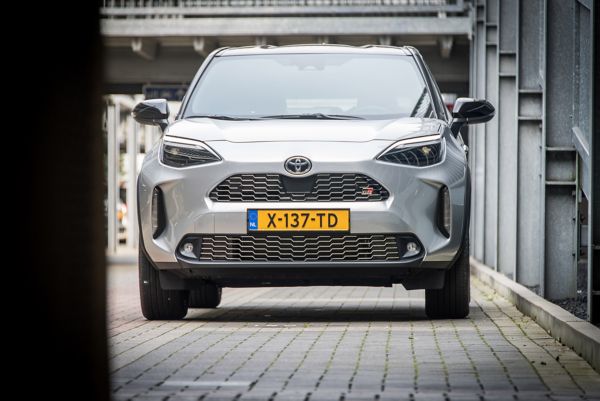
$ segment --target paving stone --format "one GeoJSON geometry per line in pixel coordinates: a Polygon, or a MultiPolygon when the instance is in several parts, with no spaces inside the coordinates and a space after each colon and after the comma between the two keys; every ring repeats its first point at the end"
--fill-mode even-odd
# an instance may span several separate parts
{"type": "Polygon", "coordinates": [[[109,329],[113,399],[155,401],[228,400],[243,401],[258,400],[343,401],[358,400],[533,400],[600,399],[600,375],[576,354],[553,339],[534,322],[489,288],[474,280],[470,315],[467,319],[430,321],[424,316],[424,291],[407,291],[397,285],[390,288],[338,287],[224,289],[222,306],[215,310],[191,309],[184,321],[152,322],[144,320],[140,313],[135,266],[112,266],[109,271],[109,329]]]}

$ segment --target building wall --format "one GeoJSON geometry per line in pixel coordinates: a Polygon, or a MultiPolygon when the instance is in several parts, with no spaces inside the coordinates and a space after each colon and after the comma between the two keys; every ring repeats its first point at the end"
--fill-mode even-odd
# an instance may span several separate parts
{"type": "Polygon", "coordinates": [[[594,272],[591,252],[581,245],[586,243],[593,195],[591,162],[594,155],[591,151],[593,118],[592,109],[594,42],[594,2],[582,0],[477,0],[474,6],[474,36],[471,47],[471,96],[486,97],[496,106],[497,117],[485,126],[475,126],[470,129],[471,167],[474,177],[471,234],[471,252],[475,258],[493,267],[500,272],[550,299],[556,300],[577,297],[577,289],[586,286],[577,277],[578,268],[589,269],[582,279],[590,282],[594,272]]]}

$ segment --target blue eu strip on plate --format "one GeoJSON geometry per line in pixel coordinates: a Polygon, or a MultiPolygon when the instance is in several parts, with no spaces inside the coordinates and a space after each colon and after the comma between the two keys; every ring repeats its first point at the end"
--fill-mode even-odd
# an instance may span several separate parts
{"type": "Polygon", "coordinates": [[[247,214],[248,226],[248,230],[257,230],[258,228],[258,214],[257,210],[248,210],[247,214]]]}

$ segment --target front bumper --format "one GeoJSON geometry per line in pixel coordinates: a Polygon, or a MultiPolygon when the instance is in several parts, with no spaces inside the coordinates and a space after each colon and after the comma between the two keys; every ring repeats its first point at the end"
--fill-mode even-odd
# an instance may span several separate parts
{"type": "Polygon", "coordinates": [[[290,269],[295,266],[372,268],[378,266],[439,269],[447,267],[460,249],[468,215],[468,175],[464,153],[451,137],[448,141],[444,160],[437,165],[421,168],[400,165],[374,160],[375,156],[390,145],[391,141],[349,142],[274,142],[234,143],[222,141],[206,143],[223,157],[223,161],[202,166],[178,169],[161,165],[156,147],[146,158],[138,181],[140,231],[146,254],[159,269],[224,269],[269,268],[290,269]],[[391,262],[363,261],[353,262],[223,262],[183,260],[177,257],[177,247],[185,236],[192,234],[247,234],[247,209],[304,209],[350,209],[351,234],[381,233],[410,234],[416,236],[424,248],[420,258],[391,262]],[[209,192],[222,181],[231,175],[245,173],[275,173],[287,175],[282,162],[292,155],[301,155],[310,158],[314,166],[310,173],[361,173],[375,179],[391,193],[387,200],[374,202],[214,202],[209,199],[209,192]],[[151,223],[152,190],[157,186],[161,188],[168,223],[159,237],[153,239],[151,223]],[[438,228],[437,220],[439,192],[442,185],[449,188],[452,213],[451,232],[448,238],[438,228]]]}

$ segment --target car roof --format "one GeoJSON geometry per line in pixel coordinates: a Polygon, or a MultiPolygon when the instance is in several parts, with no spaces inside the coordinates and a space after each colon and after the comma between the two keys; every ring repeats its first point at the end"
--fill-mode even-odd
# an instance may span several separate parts
{"type": "Polygon", "coordinates": [[[316,53],[323,54],[377,54],[400,55],[408,56],[415,53],[416,49],[408,46],[398,47],[392,46],[374,45],[356,46],[333,44],[305,44],[303,45],[296,45],[274,46],[269,45],[223,48],[214,55],[217,56],[252,55],[275,54],[312,54],[316,53]]]}

